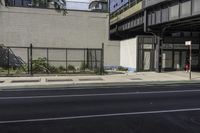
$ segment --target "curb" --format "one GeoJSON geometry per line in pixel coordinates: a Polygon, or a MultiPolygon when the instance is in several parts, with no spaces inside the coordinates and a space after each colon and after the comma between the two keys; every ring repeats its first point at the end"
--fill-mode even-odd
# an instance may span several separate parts
{"type": "MultiPolygon", "coordinates": [[[[10,86],[0,86],[0,91],[13,90],[25,89],[29,90],[34,89],[53,89],[57,88],[70,89],[84,89],[79,87],[108,87],[125,86],[156,86],[169,85],[181,85],[196,84],[200,84],[199,81],[190,81],[180,80],[178,81],[156,81],[132,82],[119,82],[101,83],[80,83],[62,84],[42,84],[28,85],[10,86]]],[[[93,88],[87,88],[90,89],[95,89],[93,88]]]]}

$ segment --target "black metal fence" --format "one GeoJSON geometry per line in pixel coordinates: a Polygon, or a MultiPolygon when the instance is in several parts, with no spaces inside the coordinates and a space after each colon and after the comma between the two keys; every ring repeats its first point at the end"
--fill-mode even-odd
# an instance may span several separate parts
{"type": "Polygon", "coordinates": [[[34,47],[31,43],[30,47],[3,46],[0,46],[0,76],[21,76],[30,75],[32,76],[38,74],[40,75],[53,74],[103,74],[104,70],[103,68],[104,66],[104,61],[103,57],[104,53],[104,44],[102,44],[102,48],[94,49],[96,48],[66,48],[44,47],[34,47]]]}

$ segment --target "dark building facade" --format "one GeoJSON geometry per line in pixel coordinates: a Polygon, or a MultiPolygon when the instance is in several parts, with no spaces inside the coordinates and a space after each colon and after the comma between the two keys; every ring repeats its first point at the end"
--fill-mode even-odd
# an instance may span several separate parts
{"type": "MultiPolygon", "coordinates": [[[[124,40],[128,39],[133,38],[139,35],[151,35],[154,39],[153,45],[155,51],[151,58],[153,60],[147,61],[154,64],[154,70],[158,72],[169,70],[184,70],[185,63],[188,59],[189,54],[189,50],[187,46],[185,46],[185,41],[192,41],[192,70],[200,70],[200,51],[199,53],[200,45],[200,0],[129,0],[128,3],[120,5],[118,9],[115,8],[114,13],[111,4],[109,9],[113,11],[110,14],[110,40],[124,40]]],[[[110,4],[116,2],[116,0],[111,0],[110,4]]],[[[143,55],[138,56],[138,61],[143,55]]]]}

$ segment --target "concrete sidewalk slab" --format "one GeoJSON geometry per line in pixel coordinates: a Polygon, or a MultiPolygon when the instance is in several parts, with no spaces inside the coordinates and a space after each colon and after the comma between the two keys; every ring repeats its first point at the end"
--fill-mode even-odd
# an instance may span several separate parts
{"type": "MultiPolygon", "coordinates": [[[[108,75],[104,75],[84,76],[56,76],[36,77],[0,77],[0,87],[4,87],[29,86],[38,86],[59,85],[72,85],[99,84],[105,84],[134,83],[149,83],[154,82],[152,83],[161,82],[182,82],[189,81],[188,74],[189,73],[183,72],[167,72],[163,73],[149,72],[141,72],[137,73],[128,73],[122,74],[108,75]]],[[[197,73],[193,72],[192,75],[192,81],[196,81],[196,82],[200,81],[200,73],[197,73]]]]}

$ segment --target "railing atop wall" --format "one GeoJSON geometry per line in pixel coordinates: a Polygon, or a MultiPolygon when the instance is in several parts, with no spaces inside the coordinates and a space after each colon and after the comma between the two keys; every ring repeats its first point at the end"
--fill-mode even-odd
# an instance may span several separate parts
{"type": "Polygon", "coordinates": [[[129,6],[127,6],[112,14],[111,13],[110,19],[110,23],[111,25],[123,19],[128,17],[133,14],[141,10],[142,10],[143,6],[142,8],[143,5],[141,0],[139,1],[141,2],[136,3],[132,5],[132,4],[129,6]]]}
{"type": "Polygon", "coordinates": [[[166,1],[171,1],[169,0],[144,0],[143,3],[143,4],[145,8],[159,3],[166,1]]]}
{"type": "Polygon", "coordinates": [[[110,17],[113,18],[125,11],[134,6],[142,1],[143,0],[132,0],[134,1],[130,1],[121,6],[120,8],[115,11],[110,13],[110,17]]]}
{"type": "MultiPolygon", "coordinates": [[[[88,2],[74,1],[66,0],[68,1],[64,0],[1,0],[5,2],[2,3],[5,3],[5,6],[18,7],[22,7],[39,8],[47,9],[68,10],[78,10],[91,11],[88,8],[88,7],[90,3],[88,2]]],[[[1,1],[0,3],[1,5],[1,1]]]]}
{"type": "Polygon", "coordinates": [[[31,43],[30,47],[3,46],[0,46],[0,76],[23,76],[27,75],[32,76],[38,74],[36,75],[57,74],[103,74],[104,70],[104,59],[103,54],[104,48],[104,44],[102,44],[102,48],[67,48],[45,47],[34,47],[31,43]]]}

